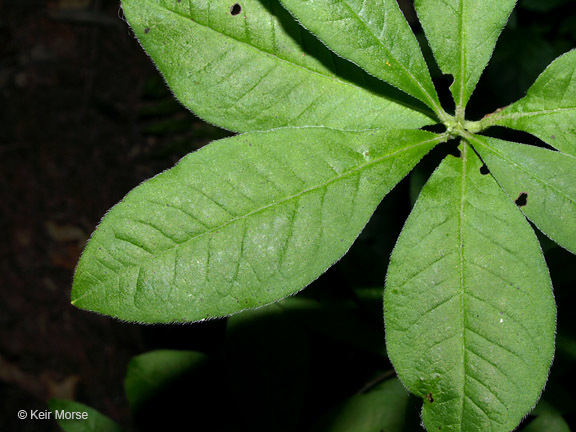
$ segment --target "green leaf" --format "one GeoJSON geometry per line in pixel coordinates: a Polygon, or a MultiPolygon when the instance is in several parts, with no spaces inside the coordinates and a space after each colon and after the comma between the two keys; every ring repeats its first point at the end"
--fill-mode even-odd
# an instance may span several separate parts
{"type": "Polygon", "coordinates": [[[424,399],[423,420],[429,431],[511,431],[536,403],[547,378],[554,351],[555,306],[549,274],[535,235],[520,211],[510,201],[491,176],[480,174],[481,161],[465,143],[461,158],[447,157],[426,184],[400,236],[391,258],[384,295],[385,321],[389,356],[400,378],[409,390],[424,399]]]}
{"type": "Polygon", "coordinates": [[[381,200],[431,148],[445,138],[425,131],[409,130],[383,130],[348,132],[319,128],[288,128],[249,134],[217,141],[186,157],[175,167],[155,177],[136,188],[106,215],[89,242],[77,267],[72,294],[73,305],[131,321],[150,322],[194,321],[222,316],[271,303],[299,291],[319,276],[346,252],[360,232],[381,200]]]}
{"type": "Polygon", "coordinates": [[[50,399],[49,404],[49,408],[52,413],[52,418],[57,419],[58,424],[64,432],[121,432],[122,430],[116,423],[109,418],[98,411],[88,406],[71,400],[55,399],[50,399]],[[87,419],[74,419],[69,416],[77,414],[70,414],[75,413],[81,415],[86,412],[87,419]],[[71,418],[66,419],[67,416],[71,418]]]}
{"type": "Polygon", "coordinates": [[[142,354],[132,358],[128,366],[127,372],[124,384],[125,388],[126,396],[132,410],[137,410],[148,400],[153,397],[176,380],[193,370],[203,366],[207,360],[207,356],[201,353],[192,351],[162,350],[158,350],[142,354]]]}
{"type": "Polygon", "coordinates": [[[408,394],[398,379],[390,379],[377,389],[368,393],[355,395],[351,397],[340,406],[322,419],[313,429],[314,432],[404,432],[405,413],[408,401],[408,394]]]}
{"type": "Polygon", "coordinates": [[[484,69],[491,58],[496,42],[516,3],[516,0],[416,0],[415,5],[421,22],[438,64],[443,73],[452,75],[455,79],[450,89],[457,107],[457,112],[463,115],[465,107],[484,69]]]}
{"type": "Polygon", "coordinates": [[[216,125],[235,131],[255,131],[287,126],[323,126],[341,129],[358,130],[391,127],[416,128],[433,122],[429,117],[412,109],[391,90],[380,87],[375,90],[367,75],[349,63],[333,55],[312,36],[303,30],[275,0],[239,0],[237,8],[233,11],[234,0],[214,0],[209,2],[164,0],[123,0],[122,5],[127,19],[144,48],[154,61],[178,99],[200,117],[216,125]]]}
{"type": "Polygon", "coordinates": [[[556,414],[545,414],[538,417],[528,424],[528,426],[522,429],[522,432],[570,432],[570,428],[564,420],[561,415],[556,414]]]}
{"type": "Polygon", "coordinates": [[[224,369],[228,379],[228,397],[232,417],[236,419],[235,424],[244,426],[242,430],[254,432],[292,432],[297,430],[307,391],[309,358],[307,335],[303,328],[283,311],[276,303],[266,307],[241,313],[229,318],[226,330],[226,348],[224,369]]]}
{"type": "Polygon", "coordinates": [[[576,156],[576,50],[572,50],[558,58],[539,76],[527,93],[525,97],[500,111],[487,117],[480,122],[483,127],[498,125],[520,130],[531,133],[562,152],[576,156]]]}
{"type": "Polygon", "coordinates": [[[425,103],[440,117],[443,113],[436,92],[417,41],[399,7],[395,0],[281,0],[287,9],[309,30],[320,38],[334,52],[355,63],[374,76],[393,85],[425,103]]]}
{"type": "Polygon", "coordinates": [[[513,201],[517,202],[524,214],[545,234],[560,245],[575,254],[576,251],[576,157],[543,148],[504,141],[488,137],[474,136],[471,141],[500,185],[513,201]]]}

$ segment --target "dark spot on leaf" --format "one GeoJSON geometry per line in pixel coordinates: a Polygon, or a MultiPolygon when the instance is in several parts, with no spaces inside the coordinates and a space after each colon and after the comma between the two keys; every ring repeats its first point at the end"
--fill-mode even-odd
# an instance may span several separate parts
{"type": "Polygon", "coordinates": [[[521,192],[515,201],[515,204],[521,207],[525,206],[527,203],[528,194],[524,192],[521,192]]]}
{"type": "Polygon", "coordinates": [[[551,135],[551,139],[556,139],[555,135],[551,135]]]}
{"type": "Polygon", "coordinates": [[[490,173],[489,169],[488,168],[484,163],[480,168],[480,172],[482,175],[486,175],[490,173]]]}
{"type": "Polygon", "coordinates": [[[150,28],[145,28],[144,31],[145,34],[148,34],[150,32],[150,28]]]}
{"type": "Polygon", "coordinates": [[[433,403],[434,401],[434,399],[432,394],[431,392],[427,394],[426,397],[430,403],[433,403]]]}
{"type": "Polygon", "coordinates": [[[241,13],[242,9],[241,5],[237,3],[235,3],[230,9],[230,11],[231,15],[235,16],[241,13]]]}

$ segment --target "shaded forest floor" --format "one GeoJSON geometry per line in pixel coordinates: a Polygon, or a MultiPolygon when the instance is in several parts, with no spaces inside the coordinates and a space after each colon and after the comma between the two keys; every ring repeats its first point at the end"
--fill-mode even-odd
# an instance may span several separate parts
{"type": "Polygon", "coordinates": [[[0,430],[36,431],[56,428],[52,422],[20,422],[15,415],[19,409],[46,409],[45,401],[51,397],[77,398],[128,424],[128,412],[122,385],[128,359],[145,348],[140,328],[77,310],[68,303],[74,267],[87,239],[101,216],[129,190],[144,180],[173,165],[181,155],[224,133],[199,121],[173,101],[152,65],[119,16],[118,1],[61,0],[48,2],[21,0],[1,5],[0,23],[0,262],[0,430]]]}

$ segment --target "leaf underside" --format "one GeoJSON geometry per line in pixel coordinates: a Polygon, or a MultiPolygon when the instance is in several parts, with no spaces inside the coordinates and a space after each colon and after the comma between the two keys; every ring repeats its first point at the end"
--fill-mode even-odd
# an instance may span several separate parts
{"type": "Polygon", "coordinates": [[[487,120],[489,124],[504,126],[531,133],[555,148],[565,153],[576,156],[576,50],[572,50],[556,59],[537,79],[527,93],[525,97],[500,111],[487,120]]]}
{"type": "Polygon", "coordinates": [[[154,61],[177,98],[201,118],[218,126],[237,132],[255,131],[290,126],[321,126],[349,130],[384,128],[416,128],[434,122],[429,116],[417,111],[423,109],[418,103],[392,88],[383,85],[352,64],[334,55],[295,21],[276,0],[242,0],[237,3],[240,12],[234,15],[231,9],[235,2],[227,0],[214,0],[199,2],[191,0],[123,0],[122,5],[126,18],[146,51],[154,61]]]}
{"type": "Polygon", "coordinates": [[[429,431],[511,431],[535,404],[546,381],[554,350],[555,306],[548,271],[535,235],[522,214],[499,187],[492,177],[480,173],[481,161],[465,144],[461,159],[448,156],[426,184],[400,236],[391,258],[385,289],[385,323],[389,356],[399,376],[411,392],[424,399],[423,421],[429,431]]]}
{"type": "Polygon", "coordinates": [[[148,322],[196,321],[226,315],[267,304],[299,291],[314,280],[346,252],[365,225],[382,198],[441,138],[429,132],[410,130],[379,130],[353,133],[322,128],[287,128],[273,131],[249,134],[218,141],[184,158],[178,165],[137,187],[105,216],[86,248],[76,271],[72,295],[75,306],[131,321],[148,322]]]}

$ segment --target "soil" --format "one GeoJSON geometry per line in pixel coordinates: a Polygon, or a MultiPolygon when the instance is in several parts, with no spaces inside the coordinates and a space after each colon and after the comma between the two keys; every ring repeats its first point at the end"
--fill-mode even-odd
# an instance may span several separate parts
{"type": "Polygon", "coordinates": [[[173,101],[151,63],[122,19],[117,1],[61,0],[48,1],[20,0],[0,3],[0,373],[0,431],[24,431],[59,430],[54,421],[22,421],[17,419],[17,410],[46,409],[49,398],[75,399],[99,409],[130,430],[130,416],[123,388],[124,375],[129,358],[154,346],[153,340],[163,340],[161,347],[177,346],[177,337],[166,337],[169,328],[158,327],[143,333],[142,327],[120,322],[75,309],[70,303],[71,282],[75,266],[88,237],[106,211],[134,186],[175,163],[181,153],[199,147],[208,140],[196,135],[209,136],[212,131],[173,101]],[[174,148],[174,142],[187,144],[182,149],[174,148]]]}

